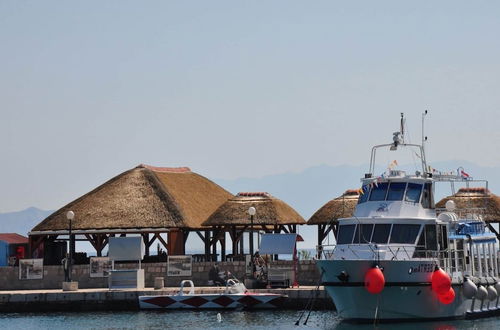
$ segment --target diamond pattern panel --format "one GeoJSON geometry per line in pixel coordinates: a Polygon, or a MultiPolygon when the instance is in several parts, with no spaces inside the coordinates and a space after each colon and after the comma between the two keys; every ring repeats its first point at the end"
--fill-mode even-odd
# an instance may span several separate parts
{"type": "Polygon", "coordinates": [[[238,300],[238,302],[243,304],[246,307],[251,307],[260,303],[261,303],[261,301],[249,295],[244,295],[246,296],[238,300]]]}
{"type": "Polygon", "coordinates": [[[163,296],[161,297],[156,297],[148,299],[144,299],[143,301],[147,303],[156,305],[165,308],[163,307],[167,307],[172,304],[176,302],[176,301],[172,299],[167,296],[163,296]]]}
{"type": "Polygon", "coordinates": [[[221,296],[217,298],[212,300],[212,302],[224,307],[226,307],[235,301],[231,298],[227,296],[223,295],[221,295],[221,296]]]}
{"type": "Polygon", "coordinates": [[[208,300],[204,298],[195,296],[195,297],[188,298],[180,301],[181,303],[189,305],[195,307],[199,307],[208,302],[208,300]]]}

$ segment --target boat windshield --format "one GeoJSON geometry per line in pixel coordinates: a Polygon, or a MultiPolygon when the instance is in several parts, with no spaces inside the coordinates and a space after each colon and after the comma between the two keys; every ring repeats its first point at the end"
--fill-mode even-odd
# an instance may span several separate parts
{"type": "Polygon", "coordinates": [[[381,201],[385,200],[388,188],[388,183],[386,182],[382,182],[384,183],[379,183],[377,187],[372,188],[369,200],[372,201],[381,201]]]}
{"type": "Polygon", "coordinates": [[[420,230],[420,225],[416,224],[394,224],[392,230],[390,240],[391,244],[395,243],[404,244],[414,244],[416,240],[418,234],[420,230]]]}
{"type": "Polygon", "coordinates": [[[407,191],[406,192],[405,201],[410,202],[417,203],[419,202],[422,189],[422,184],[412,183],[408,183],[407,191]]]}
{"type": "Polygon", "coordinates": [[[428,208],[433,205],[431,196],[432,190],[430,182],[425,184],[425,185],[417,183],[395,182],[383,182],[370,188],[370,185],[365,185],[361,188],[362,192],[358,200],[358,205],[370,201],[403,201],[401,200],[412,203],[419,203],[422,195],[422,202],[423,206],[428,208]]]}
{"type": "Polygon", "coordinates": [[[360,204],[366,202],[368,199],[370,190],[369,189],[369,185],[368,188],[367,187],[365,192],[362,188],[361,191],[360,196],[358,200],[358,204],[360,204]]]}
{"type": "Polygon", "coordinates": [[[387,198],[388,201],[401,201],[403,198],[406,186],[406,182],[392,182],[389,187],[387,198]]]}

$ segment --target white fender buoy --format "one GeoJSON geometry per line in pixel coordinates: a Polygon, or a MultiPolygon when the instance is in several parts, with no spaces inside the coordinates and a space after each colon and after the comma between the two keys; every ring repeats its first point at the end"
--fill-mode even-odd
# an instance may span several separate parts
{"type": "Polygon", "coordinates": [[[468,299],[472,299],[476,294],[478,289],[477,287],[471,280],[467,279],[463,284],[463,292],[464,296],[468,299]]]}
{"type": "Polygon", "coordinates": [[[220,313],[217,313],[217,320],[219,323],[222,322],[222,317],[220,313]]]}
{"type": "Polygon", "coordinates": [[[488,299],[491,301],[493,301],[497,299],[498,294],[496,290],[493,286],[488,286],[487,290],[488,294],[488,299]]]}
{"type": "Polygon", "coordinates": [[[498,294],[499,291],[500,293],[500,282],[496,282],[494,286],[498,294]]]}
{"type": "Polygon", "coordinates": [[[475,298],[479,300],[483,300],[488,296],[488,292],[486,288],[484,286],[480,285],[478,288],[477,292],[475,296],[475,298]]]}

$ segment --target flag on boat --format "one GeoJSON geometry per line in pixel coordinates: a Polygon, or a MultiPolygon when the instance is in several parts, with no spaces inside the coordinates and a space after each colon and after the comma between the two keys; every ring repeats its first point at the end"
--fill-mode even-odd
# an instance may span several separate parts
{"type": "Polygon", "coordinates": [[[470,175],[463,170],[461,170],[460,173],[462,178],[466,179],[470,178],[470,175]]]}
{"type": "Polygon", "coordinates": [[[399,165],[398,164],[397,160],[394,160],[389,164],[388,169],[391,170],[395,167],[399,165]]]}

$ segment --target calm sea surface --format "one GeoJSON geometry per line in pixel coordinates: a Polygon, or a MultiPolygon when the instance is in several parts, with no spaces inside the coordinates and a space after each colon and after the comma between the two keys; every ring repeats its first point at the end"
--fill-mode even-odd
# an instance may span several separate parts
{"type": "Polygon", "coordinates": [[[413,329],[417,330],[430,329],[443,330],[466,329],[500,329],[500,317],[477,320],[446,321],[438,322],[406,323],[371,325],[357,325],[341,323],[334,312],[324,311],[318,311],[312,312],[306,325],[303,324],[307,315],[303,316],[299,326],[294,325],[302,312],[296,311],[221,311],[220,323],[218,320],[217,311],[139,311],[132,312],[42,313],[25,314],[14,313],[0,314],[0,322],[1,330],[10,329],[181,329],[213,329],[220,328],[243,329],[339,329],[398,329],[405,330],[413,329]]]}

